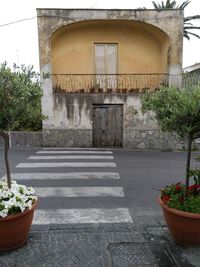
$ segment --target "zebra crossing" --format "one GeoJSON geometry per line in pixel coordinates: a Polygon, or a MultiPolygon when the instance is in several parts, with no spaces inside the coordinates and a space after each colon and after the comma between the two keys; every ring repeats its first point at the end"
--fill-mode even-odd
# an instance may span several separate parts
{"type": "Polygon", "coordinates": [[[42,168],[46,167],[50,168],[61,167],[116,167],[116,164],[112,162],[39,162],[35,163],[35,162],[33,163],[21,163],[16,166],[16,168],[42,168]]]}
{"type": "Polygon", "coordinates": [[[127,208],[117,206],[114,208],[106,208],[102,201],[106,198],[114,198],[118,200],[125,198],[124,187],[114,185],[114,186],[104,185],[110,181],[120,181],[120,175],[115,170],[117,166],[114,160],[113,152],[109,149],[85,149],[45,148],[30,156],[25,160],[29,162],[21,162],[16,167],[16,172],[11,174],[13,180],[28,184],[34,181],[34,188],[38,197],[44,200],[48,201],[48,208],[38,206],[35,213],[33,225],[64,224],[69,224],[88,223],[92,224],[101,223],[133,223],[132,218],[127,208]],[[54,202],[55,198],[64,200],[69,199],[79,200],[89,198],[92,200],[88,203],[93,203],[98,197],[98,207],[88,204],[87,207],[80,207],[80,204],[75,208],[68,207],[64,208],[59,207],[51,209],[54,202]],[[60,186],[51,185],[48,183],[64,181],[65,183],[60,186]],[[97,186],[87,184],[91,181],[99,181],[97,186]],[[40,187],[41,180],[43,183],[43,187],[40,187]],[[54,173],[55,167],[57,172],[54,173]]]}

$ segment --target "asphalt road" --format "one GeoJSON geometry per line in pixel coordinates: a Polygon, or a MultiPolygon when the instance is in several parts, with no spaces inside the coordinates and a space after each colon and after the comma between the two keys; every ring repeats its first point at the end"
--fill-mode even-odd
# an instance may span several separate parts
{"type": "MultiPolygon", "coordinates": [[[[11,149],[9,155],[13,177],[20,177],[19,183],[33,186],[37,190],[39,198],[39,204],[35,212],[34,219],[27,245],[11,252],[0,252],[0,267],[7,267],[14,266],[19,267],[36,266],[63,267],[67,266],[74,267],[89,266],[93,267],[124,266],[149,266],[170,267],[179,266],[184,267],[192,266],[199,267],[199,248],[190,248],[186,249],[176,245],[173,241],[167,230],[161,210],[157,202],[159,191],[164,185],[179,181],[184,179],[186,156],[185,152],[140,151],[119,149],[111,150],[77,149],[46,150],[42,148],[34,148],[24,149],[11,149]]],[[[3,150],[0,149],[0,178],[5,174],[3,158],[3,150]]],[[[193,158],[192,165],[199,165],[193,158]]]]}
{"type": "MultiPolygon", "coordinates": [[[[116,163],[117,167],[111,167],[105,168],[88,166],[90,167],[57,167],[51,168],[47,167],[35,168],[30,167],[26,168],[16,168],[16,165],[22,163],[28,163],[32,164],[36,162],[54,163],[56,165],[65,162],[71,163],[78,162],[104,162],[107,160],[101,159],[88,159],[86,154],[84,159],[27,159],[31,156],[38,156],[37,151],[41,150],[40,148],[18,149],[11,149],[9,155],[11,168],[11,172],[16,173],[22,172],[27,173],[32,173],[36,172],[45,173],[50,173],[95,172],[99,172],[106,171],[119,173],[120,179],[88,179],[87,181],[83,179],[54,179],[44,180],[46,179],[27,179],[20,182],[35,187],[111,187],[118,187],[123,188],[124,193],[124,197],[75,197],[45,196],[40,199],[39,207],[43,209],[48,208],[56,209],[61,208],[65,209],[86,208],[113,208],[124,207],[129,209],[133,212],[156,211],[160,210],[156,199],[159,194],[159,189],[168,184],[179,181],[184,179],[186,156],[186,152],[167,152],[126,150],[120,149],[112,150],[114,159],[112,160],[108,159],[107,162],[112,162],[116,163]]],[[[3,151],[1,148],[0,153],[0,176],[2,177],[5,173],[5,169],[3,159],[3,151]]],[[[52,154],[40,154],[43,156],[51,156],[52,154]]],[[[194,159],[193,166],[198,165],[194,159]]],[[[54,156],[55,157],[63,154],[53,154],[54,156]]],[[[76,155],[84,155],[77,153],[76,155]]]]}

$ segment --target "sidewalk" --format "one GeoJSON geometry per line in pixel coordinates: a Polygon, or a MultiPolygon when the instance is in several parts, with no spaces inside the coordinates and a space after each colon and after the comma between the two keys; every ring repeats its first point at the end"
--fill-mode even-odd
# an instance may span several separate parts
{"type": "Polygon", "coordinates": [[[176,245],[169,235],[166,227],[156,225],[137,227],[133,224],[121,225],[107,225],[80,225],[76,227],[70,226],[57,229],[50,227],[51,228],[38,229],[35,227],[31,231],[27,245],[17,250],[8,252],[0,252],[0,267],[66,267],[137,267],[155,267],[159,266],[164,267],[172,267],[176,266],[187,267],[193,266],[200,267],[200,248],[186,248],[176,245]]]}

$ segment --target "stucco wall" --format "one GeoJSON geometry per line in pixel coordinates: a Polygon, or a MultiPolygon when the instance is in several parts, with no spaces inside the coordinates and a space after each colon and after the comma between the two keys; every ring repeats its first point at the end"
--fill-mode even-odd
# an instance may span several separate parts
{"type": "Polygon", "coordinates": [[[162,150],[171,149],[179,149],[183,148],[184,144],[171,135],[161,133],[152,113],[142,114],[141,109],[141,95],[139,94],[81,94],[55,94],[53,108],[53,118],[54,124],[47,127],[43,130],[43,146],[69,146],[92,147],[93,143],[92,136],[92,104],[123,104],[123,148],[149,149],[158,149],[162,150]]]}
{"type": "Polygon", "coordinates": [[[95,73],[94,43],[116,43],[118,46],[118,73],[164,73],[168,72],[168,57],[169,41],[167,36],[157,28],[148,24],[140,22],[120,21],[99,21],[95,21],[75,23],[61,28],[54,33],[51,39],[51,57],[52,73],[57,74],[68,74],[72,73],[81,74],[91,74],[95,73]]]}
{"type": "Polygon", "coordinates": [[[76,22],[97,20],[130,21],[144,22],[157,27],[167,34],[169,37],[169,45],[170,49],[168,55],[170,63],[170,72],[176,74],[181,71],[182,57],[182,48],[183,40],[182,36],[183,32],[183,10],[105,10],[85,9],[87,10],[79,9],[37,9],[38,21],[39,46],[40,54],[40,61],[41,71],[43,71],[44,66],[47,64],[51,64],[51,53],[50,40],[54,32],[64,26],[69,25],[76,22]]]}
{"type": "Polygon", "coordinates": [[[157,124],[153,117],[142,114],[141,109],[140,94],[54,94],[53,113],[53,122],[54,123],[45,128],[70,129],[92,129],[92,104],[123,104],[124,110],[124,128],[128,128],[132,127],[136,130],[146,130],[157,129],[157,124]]]}

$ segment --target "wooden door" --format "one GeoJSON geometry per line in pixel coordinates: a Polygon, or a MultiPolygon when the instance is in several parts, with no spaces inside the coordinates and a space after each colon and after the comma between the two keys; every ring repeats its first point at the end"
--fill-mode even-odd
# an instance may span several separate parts
{"type": "Polygon", "coordinates": [[[99,105],[93,105],[93,145],[96,147],[121,147],[122,145],[123,127],[123,105],[119,104],[101,104],[99,105]]]}

